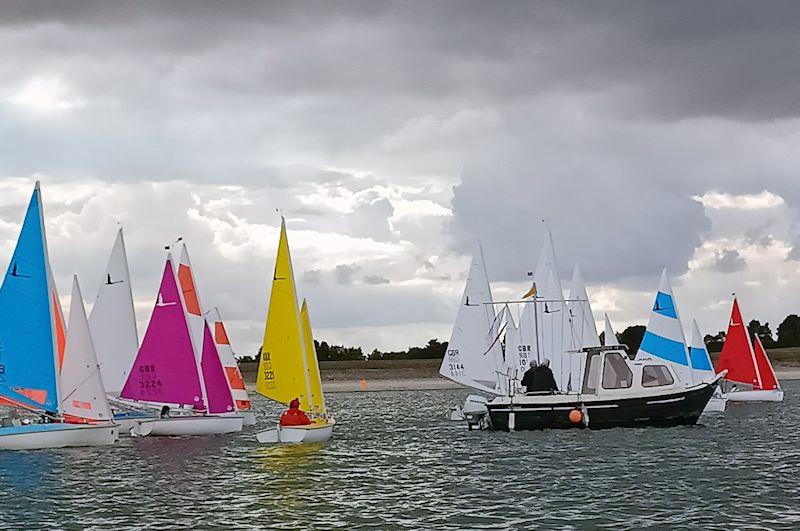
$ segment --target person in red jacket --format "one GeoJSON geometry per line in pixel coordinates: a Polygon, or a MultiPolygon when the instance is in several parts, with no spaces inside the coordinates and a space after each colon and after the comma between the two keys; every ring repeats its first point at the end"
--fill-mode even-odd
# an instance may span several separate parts
{"type": "Polygon", "coordinates": [[[287,410],[283,412],[280,418],[280,426],[299,426],[311,424],[311,421],[305,412],[304,412],[299,408],[300,404],[299,399],[296,398],[291,401],[287,410]]]}

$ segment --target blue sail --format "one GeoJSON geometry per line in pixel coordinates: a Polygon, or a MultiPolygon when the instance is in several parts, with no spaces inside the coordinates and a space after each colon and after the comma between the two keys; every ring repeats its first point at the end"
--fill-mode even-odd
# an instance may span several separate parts
{"type": "Polygon", "coordinates": [[[0,396],[30,406],[35,405],[47,411],[56,412],[58,408],[56,358],[52,318],[52,309],[48,285],[48,268],[46,255],[40,190],[37,184],[30,201],[17,244],[0,290],[0,396]]]}

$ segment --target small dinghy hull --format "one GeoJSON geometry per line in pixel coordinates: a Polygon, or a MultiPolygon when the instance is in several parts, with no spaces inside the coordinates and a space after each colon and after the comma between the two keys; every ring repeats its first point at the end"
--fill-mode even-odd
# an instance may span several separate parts
{"type": "Polygon", "coordinates": [[[332,435],[335,423],[332,419],[326,422],[318,422],[305,426],[277,427],[259,432],[255,435],[260,444],[290,443],[319,443],[328,441],[332,435]]]}
{"type": "Polygon", "coordinates": [[[243,417],[243,426],[248,427],[254,426],[256,423],[256,416],[254,411],[250,410],[246,410],[244,411],[240,411],[237,413],[243,417]]]}
{"type": "Polygon", "coordinates": [[[114,422],[119,425],[120,434],[129,434],[133,427],[146,421],[157,420],[157,416],[153,414],[149,414],[141,412],[128,412],[124,413],[114,413],[114,422]]]}
{"type": "Polygon", "coordinates": [[[215,416],[211,415],[199,416],[171,417],[172,418],[146,420],[134,425],[130,432],[132,436],[189,436],[218,435],[238,432],[242,430],[243,422],[243,416],[215,416]]]}
{"type": "Polygon", "coordinates": [[[702,414],[715,413],[723,413],[726,409],[728,399],[723,396],[718,396],[714,396],[713,395],[704,409],[702,414]]]}
{"type": "Polygon", "coordinates": [[[118,441],[119,435],[119,426],[113,425],[51,423],[53,424],[32,424],[12,427],[0,428],[0,450],[32,450],[53,448],[99,446],[111,445],[118,441]]]}
{"type": "Polygon", "coordinates": [[[730,402],[782,402],[784,398],[784,392],[780,389],[775,389],[773,390],[761,390],[739,391],[732,391],[724,394],[723,396],[730,402]]]}

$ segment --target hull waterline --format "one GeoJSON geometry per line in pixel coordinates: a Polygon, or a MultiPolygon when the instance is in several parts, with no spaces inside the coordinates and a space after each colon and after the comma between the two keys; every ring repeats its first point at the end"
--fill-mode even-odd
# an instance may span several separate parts
{"type": "Polygon", "coordinates": [[[108,425],[52,423],[54,424],[32,424],[14,427],[0,428],[0,450],[30,450],[54,448],[96,446],[113,445],[119,439],[119,425],[108,425]]]}

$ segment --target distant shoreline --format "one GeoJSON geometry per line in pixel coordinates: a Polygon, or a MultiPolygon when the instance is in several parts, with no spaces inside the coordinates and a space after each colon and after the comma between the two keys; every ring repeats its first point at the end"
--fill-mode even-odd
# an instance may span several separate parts
{"type": "MultiPolygon", "coordinates": [[[[320,362],[320,368],[323,381],[323,390],[328,393],[416,390],[467,389],[462,386],[440,376],[438,372],[441,361],[436,359],[420,360],[343,361],[327,362],[320,362]]],[[[800,364],[777,361],[774,367],[778,380],[800,380],[800,364]]],[[[241,367],[243,375],[250,388],[254,386],[257,367],[255,363],[243,363],[241,367]]]]}

